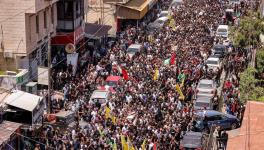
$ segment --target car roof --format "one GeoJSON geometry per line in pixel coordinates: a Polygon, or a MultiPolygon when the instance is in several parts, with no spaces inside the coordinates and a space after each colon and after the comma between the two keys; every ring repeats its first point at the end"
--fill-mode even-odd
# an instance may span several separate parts
{"type": "Polygon", "coordinates": [[[227,9],[224,11],[229,12],[234,12],[234,9],[227,9]]]}
{"type": "Polygon", "coordinates": [[[132,44],[127,48],[134,48],[138,49],[142,47],[142,45],[140,44],[132,44]]]}
{"type": "Polygon", "coordinates": [[[106,80],[107,81],[119,81],[121,78],[121,76],[108,76],[106,80]]]}
{"type": "Polygon", "coordinates": [[[228,25],[219,25],[218,28],[221,28],[228,29],[228,25]]]}
{"type": "Polygon", "coordinates": [[[211,101],[211,97],[205,96],[199,96],[198,98],[197,96],[196,102],[210,102],[211,101]]]}
{"type": "Polygon", "coordinates": [[[201,110],[203,111],[198,111],[197,110],[196,115],[201,116],[203,116],[205,113],[205,116],[209,117],[217,115],[221,115],[224,114],[218,111],[212,110],[201,110]]]}
{"type": "Polygon", "coordinates": [[[164,21],[168,20],[168,17],[164,16],[165,17],[161,17],[156,20],[160,20],[164,21]]]}
{"type": "Polygon", "coordinates": [[[219,58],[215,57],[210,57],[206,60],[215,61],[219,61],[219,58]]]}
{"type": "Polygon", "coordinates": [[[221,48],[225,48],[226,47],[222,44],[216,44],[212,47],[214,48],[217,47],[221,48]]]}
{"type": "Polygon", "coordinates": [[[162,11],[159,13],[169,13],[169,11],[162,11]]]}
{"type": "Polygon", "coordinates": [[[107,98],[107,97],[109,93],[109,91],[103,90],[96,90],[94,91],[93,92],[91,98],[91,99],[95,98],[102,99],[107,98]]]}
{"type": "Polygon", "coordinates": [[[202,79],[198,82],[201,84],[213,84],[213,80],[206,79],[202,79]]]}
{"type": "Polygon", "coordinates": [[[183,135],[183,139],[181,141],[181,145],[182,147],[191,148],[198,148],[202,147],[202,133],[200,132],[185,132],[187,133],[183,135]]]}

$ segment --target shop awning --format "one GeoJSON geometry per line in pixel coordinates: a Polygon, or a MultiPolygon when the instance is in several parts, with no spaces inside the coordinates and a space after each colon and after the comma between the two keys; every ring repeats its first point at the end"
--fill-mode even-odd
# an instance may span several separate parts
{"type": "Polygon", "coordinates": [[[85,26],[85,36],[90,38],[97,39],[108,35],[108,32],[111,28],[111,26],[106,25],[94,24],[90,23],[86,23],[85,26]]]}
{"type": "Polygon", "coordinates": [[[13,91],[10,95],[5,98],[4,102],[8,105],[22,109],[28,111],[32,112],[36,107],[38,107],[40,102],[41,102],[43,98],[39,96],[25,92],[17,90],[15,91],[13,91]]]}
{"type": "Polygon", "coordinates": [[[22,124],[8,121],[3,121],[0,125],[0,145],[2,145],[4,143],[8,142],[12,134],[14,134],[16,131],[22,124]]]}
{"type": "Polygon", "coordinates": [[[149,10],[155,5],[158,0],[130,0],[128,3],[124,4],[118,4],[117,13],[117,17],[120,19],[142,19],[149,10]]]}

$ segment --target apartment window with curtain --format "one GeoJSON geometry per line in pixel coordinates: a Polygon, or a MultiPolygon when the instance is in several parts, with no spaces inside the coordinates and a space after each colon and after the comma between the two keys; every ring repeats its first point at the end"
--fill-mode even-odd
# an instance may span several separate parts
{"type": "Polygon", "coordinates": [[[47,12],[48,11],[44,10],[44,16],[43,14],[44,18],[44,28],[47,28],[47,12]]]}
{"type": "Polygon", "coordinates": [[[39,33],[39,17],[40,16],[36,15],[36,33],[39,33]]]}

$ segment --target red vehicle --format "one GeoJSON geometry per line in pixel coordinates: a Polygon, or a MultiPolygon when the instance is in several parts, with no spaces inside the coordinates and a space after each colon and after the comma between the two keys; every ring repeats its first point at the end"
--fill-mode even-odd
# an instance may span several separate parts
{"type": "Polygon", "coordinates": [[[122,77],[120,76],[108,76],[106,80],[106,85],[110,87],[116,87],[120,84],[122,77]]]}
{"type": "Polygon", "coordinates": [[[111,92],[111,93],[115,93],[116,91],[113,89],[116,87],[121,83],[122,77],[120,76],[108,76],[106,80],[106,85],[104,86],[100,86],[96,89],[103,90],[107,90],[111,92]]]}

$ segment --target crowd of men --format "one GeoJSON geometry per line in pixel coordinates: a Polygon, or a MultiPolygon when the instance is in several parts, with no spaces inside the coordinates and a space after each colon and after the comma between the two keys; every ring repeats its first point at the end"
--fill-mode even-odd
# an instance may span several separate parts
{"type": "MultiPolygon", "coordinates": [[[[67,150],[74,149],[90,150],[97,149],[121,149],[122,145],[121,138],[124,136],[126,141],[130,141],[130,146],[139,149],[178,149],[181,136],[183,132],[188,131],[192,129],[193,113],[193,96],[195,93],[194,88],[200,79],[206,76],[207,71],[204,70],[204,62],[211,53],[212,44],[214,43],[214,37],[211,33],[211,29],[215,30],[222,20],[224,6],[221,0],[184,0],[182,5],[177,8],[172,8],[172,19],[176,20],[173,26],[165,25],[162,29],[154,31],[148,31],[147,22],[143,21],[138,27],[131,25],[125,26],[124,30],[119,33],[118,39],[113,46],[107,50],[109,52],[97,62],[99,63],[89,61],[90,54],[86,52],[80,52],[80,56],[87,55],[88,60],[80,61],[75,76],[73,72],[73,66],[62,67],[53,73],[54,88],[63,91],[64,95],[64,99],[57,99],[52,101],[53,113],[62,110],[71,110],[76,112],[76,128],[69,130],[62,130],[58,128],[44,128],[42,137],[40,141],[46,144],[51,148],[67,150]],[[129,79],[123,80],[116,88],[107,105],[103,107],[100,103],[92,104],[88,103],[91,92],[99,86],[105,86],[106,75],[118,75],[122,76],[122,72],[119,72],[118,65],[127,72],[129,79]],[[141,43],[144,47],[143,51],[135,55],[131,58],[126,53],[126,48],[132,43],[141,43]],[[175,89],[176,83],[184,85],[180,88],[186,97],[181,101],[178,94],[175,89]],[[105,117],[106,111],[106,106],[111,108],[111,115],[116,117],[115,121],[105,117]],[[163,61],[176,56],[175,60],[168,65],[164,65],[163,61]],[[153,81],[153,77],[157,68],[159,71],[159,75],[157,79],[153,81]],[[133,118],[129,120],[127,116],[133,114],[133,118]],[[85,125],[80,124],[85,121],[85,125]]],[[[229,83],[225,83],[226,87],[225,91],[227,108],[231,107],[229,113],[234,114],[238,111],[232,109],[237,100],[236,93],[236,86],[229,87],[229,83]]],[[[235,85],[237,79],[232,79],[230,84],[235,85]]]]}

